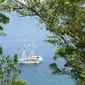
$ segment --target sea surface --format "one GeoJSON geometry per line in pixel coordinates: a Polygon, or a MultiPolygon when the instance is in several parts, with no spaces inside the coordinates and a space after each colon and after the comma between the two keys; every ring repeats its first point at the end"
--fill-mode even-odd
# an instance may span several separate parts
{"type": "MultiPolygon", "coordinates": [[[[4,56],[10,55],[11,57],[15,54],[18,54],[19,58],[20,56],[21,58],[24,47],[25,46],[26,46],[34,41],[34,44],[38,46],[36,47],[35,51],[35,55],[42,56],[43,56],[43,62],[39,64],[30,64],[24,65],[18,64],[17,66],[22,72],[18,77],[19,79],[23,79],[26,80],[26,85],[75,85],[73,81],[70,76],[64,75],[52,75],[52,72],[50,68],[49,67],[49,63],[50,65],[53,61],[53,57],[55,52],[55,49],[56,47],[48,43],[44,42],[44,39],[46,39],[46,36],[50,33],[45,31],[46,30],[42,30],[39,28],[45,28],[45,25],[43,25],[39,27],[38,28],[39,22],[39,21],[35,19],[37,18],[31,17],[22,17],[16,16],[16,14],[15,13],[9,14],[5,13],[10,19],[10,20],[9,24],[5,25],[4,26],[4,32],[8,34],[6,37],[4,37],[0,36],[0,46],[4,47],[3,48],[3,52],[4,56]],[[25,41],[25,45],[24,46],[24,41],[25,41]]],[[[55,62],[57,63],[59,67],[63,67],[64,60],[62,59],[57,59],[59,60],[55,62]]],[[[30,53],[30,48],[27,48],[26,51],[28,57],[30,53]]]]}
{"type": "MultiPolygon", "coordinates": [[[[22,72],[18,77],[19,79],[23,79],[26,80],[26,85],[74,85],[74,83],[70,76],[65,75],[59,76],[61,75],[53,75],[51,74],[52,72],[50,68],[48,67],[50,63],[51,64],[53,62],[53,58],[55,51],[55,46],[53,46],[50,44],[44,42],[44,38],[43,37],[33,38],[34,39],[27,37],[29,38],[25,38],[24,36],[9,36],[5,37],[0,37],[0,44],[3,48],[3,52],[5,56],[9,55],[10,54],[12,56],[17,53],[21,58],[24,47],[24,39],[25,41],[25,46],[26,46],[34,41],[35,43],[33,44],[37,45],[36,49],[35,50],[35,55],[43,56],[43,62],[39,64],[18,64],[17,66],[22,72]]],[[[56,62],[58,63],[60,67],[62,67],[64,62],[62,59],[60,59],[56,62]]],[[[26,49],[27,56],[28,56],[30,52],[30,48],[26,49]]]]}

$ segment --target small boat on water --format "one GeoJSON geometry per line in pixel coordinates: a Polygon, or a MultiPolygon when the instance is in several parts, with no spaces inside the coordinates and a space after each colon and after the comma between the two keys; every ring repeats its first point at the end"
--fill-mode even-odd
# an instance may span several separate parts
{"type": "Polygon", "coordinates": [[[29,56],[27,58],[26,53],[26,49],[31,45],[28,45],[28,46],[24,48],[24,50],[22,54],[22,56],[19,60],[19,63],[24,64],[37,64],[42,62],[43,60],[42,56],[35,56],[34,53],[34,49],[37,47],[33,45],[35,44],[32,44],[31,48],[31,52],[29,56]]]}

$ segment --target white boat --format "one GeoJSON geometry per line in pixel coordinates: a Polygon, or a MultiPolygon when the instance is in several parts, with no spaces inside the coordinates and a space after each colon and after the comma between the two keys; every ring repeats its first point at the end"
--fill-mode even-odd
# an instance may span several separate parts
{"type": "Polygon", "coordinates": [[[28,46],[24,48],[24,50],[22,54],[22,56],[19,60],[19,63],[26,64],[32,64],[41,63],[43,60],[42,56],[35,56],[34,53],[34,49],[37,47],[33,45],[35,44],[32,44],[31,48],[31,52],[27,58],[26,53],[26,49],[31,45],[28,45],[28,46]]]}
{"type": "Polygon", "coordinates": [[[28,59],[28,61],[32,61],[33,62],[34,60],[34,63],[41,63],[43,59],[42,58],[41,56],[29,56],[28,59]]]}

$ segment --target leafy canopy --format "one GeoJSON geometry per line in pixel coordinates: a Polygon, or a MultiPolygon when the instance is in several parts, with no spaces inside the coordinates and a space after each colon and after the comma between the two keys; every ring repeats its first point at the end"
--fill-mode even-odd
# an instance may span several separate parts
{"type": "Polygon", "coordinates": [[[0,57],[0,85],[26,85],[25,81],[22,79],[17,79],[17,77],[21,72],[16,66],[18,62],[18,57],[16,53],[13,57],[10,57],[9,55],[6,57],[5,57],[2,55],[3,51],[2,53],[2,49],[0,46],[0,54],[1,52],[0,57]]]}
{"type": "Polygon", "coordinates": [[[41,1],[39,0],[26,0],[26,2],[24,3],[18,0],[8,0],[8,2],[1,5],[4,5],[1,8],[5,10],[12,11],[10,10],[15,11],[23,16],[38,16],[41,22],[45,24],[46,30],[47,30],[53,34],[47,37],[49,38],[46,41],[58,47],[56,50],[54,58],[56,61],[59,57],[64,58],[65,62],[64,64],[64,68],[60,69],[56,63],[51,64],[50,66],[53,71],[53,73],[63,74],[67,74],[72,76],[77,85],[85,85],[85,10],[84,5],[85,1],[83,0],[47,0],[41,3],[41,1]],[[70,67],[70,69],[67,68],[70,67]],[[12,5],[9,5],[10,4],[12,5]]]}
{"type": "MultiPolygon", "coordinates": [[[[17,79],[17,77],[21,72],[16,66],[18,62],[18,57],[16,53],[13,57],[10,57],[9,55],[6,57],[3,56],[2,46],[1,48],[0,46],[0,85],[26,85],[26,83],[23,79],[19,80],[21,79],[17,79]]],[[[0,35],[2,36],[5,35],[3,36],[7,35],[3,32],[3,24],[5,24],[9,23],[9,17],[5,16],[4,14],[0,13],[0,35]]],[[[5,0],[0,0],[0,4],[2,4],[4,1],[5,0]]]]}

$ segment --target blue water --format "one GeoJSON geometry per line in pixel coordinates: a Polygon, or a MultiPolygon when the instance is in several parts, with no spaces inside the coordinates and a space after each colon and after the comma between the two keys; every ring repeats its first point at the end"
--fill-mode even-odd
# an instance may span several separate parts
{"type": "MultiPolygon", "coordinates": [[[[35,43],[37,46],[36,51],[35,49],[35,54],[38,55],[43,56],[43,60],[44,59],[42,63],[38,64],[21,65],[20,64],[16,66],[21,69],[22,73],[18,76],[18,78],[26,80],[26,85],[74,85],[74,83],[70,76],[65,75],[59,76],[61,75],[51,75],[51,71],[52,72],[49,68],[49,66],[48,68],[49,64],[53,62],[53,56],[55,51],[55,47],[51,45],[46,43],[42,40],[44,40],[43,36],[41,39],[41,37],[39,38],[38,36],[38,39],[34,38],[35,43]]],[[[22,54],[22,53],[24,45],[24,37],[22,36],[12,37],[14,36],[9,37],[10,36],[6,37],[0,37],[0,45],[4,46],[3,47],[3,52],[6,57],[9,53],[12,57],[16,52],[20,57],[22,54]]],[[[32,39],[31,38],[27,38],[26,44],[27,46],[27,44],[32,42],[32,39]]],[[[62,67],[63,60],[58,60],[57,63],[62,67]]],[[[29,48],[26,50],[27,54],[28,56],[29,54],[29,48]]]]}
{"type": "MultiPolygon", "coordinates": [[[[36,45],[37,45],[37,48],[35,50],[35,55],[43,56],[43,60],[44,59],[42,63],[38,64],[21,65],[17,65],[17,67],[21,69],[22,73],[18,76],[18,78],[26,80],[26,85],[74,85],[74,83],[70,76],[65,75],[59,76],[61,75],[51,75],[51,71],[48,66],[53,62],[53,58],[55,51],[55,47],[50,44],[44,42],[45,37],[49,34],[49,33],[44,30],[42,30],[37,26],[35,25],[39,25],[39,21],[34,18],[30,17],[26,17],[22,18],[21,16],[21,18],[15,15],[15,13],[10,14],[12,15],[8,14],[6,14],[9,18],[10,16],[10,23],[4,26],[4,32],[8,34],[8,36],[6,37],[1,37],[0,35],[0,44],[3,48],[3,52],[5,56],[9,55],[10,54],[12,56],[17,53],[21,58],[21,56],[23,51],[24,45],[24,41],[25,37],[27,39],[26,44],[27,46],[27,44],[32,42],[32,40],[34,40],[36,45]]],[[[57,62],[60,67],[62,67],[64,62],[63,60],[59,59],[57,62]]],[[[29,50],[29,47],[26,51],[27,55],[29,55],[30,48],[29,50]]],[[[45,28],[43,24],[41,27],[44,28],[45,28]]]]}

